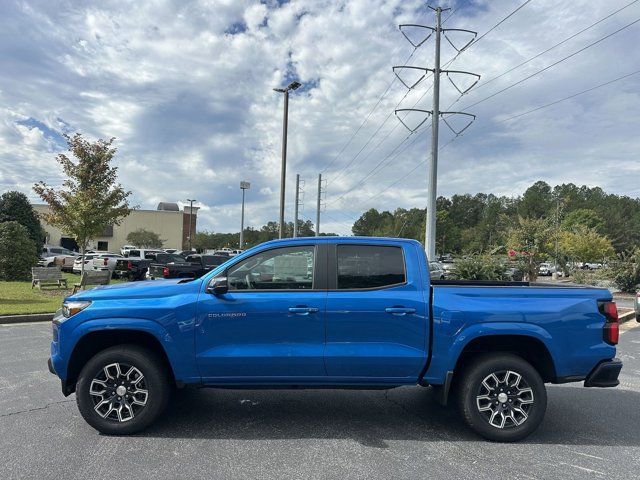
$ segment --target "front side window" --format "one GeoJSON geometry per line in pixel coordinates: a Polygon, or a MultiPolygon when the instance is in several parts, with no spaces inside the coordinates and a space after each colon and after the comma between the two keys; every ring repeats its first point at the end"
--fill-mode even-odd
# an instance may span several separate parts
{"type": "Polygon", "coordinates": [[[388,246],[360,245],[338,245],[337,250],[338,284],[338,289],[363,289],[378,288],[405,283],[405,268],[402,250],[400,247],[388,246]]]}
{"type": "Polygon", "coordinates": [[[312,245],[280,248],[262,252],[252,256],[231,267],[227,272],[229,290],[297,290],[313,288],[313,276],[315,249],[312,245]]]}

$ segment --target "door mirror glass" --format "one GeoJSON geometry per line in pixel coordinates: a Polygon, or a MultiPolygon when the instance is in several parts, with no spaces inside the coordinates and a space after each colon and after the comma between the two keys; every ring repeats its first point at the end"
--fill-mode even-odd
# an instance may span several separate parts
{"type": "Polygon", "coordinates": [[[211,294],[218,295],[224,294],[228,292],[228,284],[227,277],[214,277],[209,283],[206,288],[206,292],[211,294]]]}

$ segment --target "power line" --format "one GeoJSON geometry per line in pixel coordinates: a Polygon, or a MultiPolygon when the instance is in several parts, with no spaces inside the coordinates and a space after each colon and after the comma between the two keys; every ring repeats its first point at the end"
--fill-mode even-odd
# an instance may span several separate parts
{"type": "MultiPolygon", "coordinates": [[[[398,78],[394,76],[389,83],[384,91],[378,99],[375,104],[349,139],[343,146],[338,153],[320,173],[325,173],[335,162],[350,144],[377,108],[389,91],[397,79],[398,78]]],[[[415,54],[417,47],[415,47],[403,64],[405,67],[415,54]]],[[[452,17],[457,9],[454,9],[445,21],[452,17]]],[[[394,52],[394,55],[399,49],[398,47],[394,52]]],[[[406,98],[406,94],[403,98],[406,98]]]]}
{"type": "MultiPolygon", "coordinates": [[[[594,86],[573,94],[534,108],[519,114],[512,115],[497,122],[498,123],[506,122],[514,119],[519,118],[549,107],[585,94],[595,90],[612,84],[635,75],[640,74],[640,69],[594,86]]],[[[384,188],[354,206],[356,208],[362,205],[375,197],[380,195],[410,176],[419,168],[427,162],[427,160],[423,160],[407,173],[384,188]]],[[[443,149],[462,136],[455,136],[439,149],[443,149]]],[[[475,129],[476,132],[485,130],[488,128],[493,128],[491,125],[479,130],[475,129]]]]}
{"type": "MultiPolygon", "coordinates": [[[[325,173],[335,162],[350,144],[359,132],[369,119],[373,113],[389,91],[395,82],[397,78],[394,76],[392,80],[389,83],[386,88],[373,107],[366,116],[359,126],[343,146],[338,153],[330,162],[320,173],[325,173]]],[[[411,59],[418,48],[414,48],[409,57],[404,61],[405,66],[411,59]]]]}
{"type": "MultiPolygon", "coordinates": [[[[505,22],[526,5],[533,0],[527,0],[522,4],[494,25],[466,48],[458,53],[443,65],[443,69],[449,66],[464,52],[488,35],[499,26],[505,22]]],[[[337,176],[330,180],[327,184],[332,183],[342,176],[369,143],[386,123],[391,116],[391,112],[384,120],[381,126],[377,129],[349,163],[339,171],[337,176]]],[[[377,146],[368,153],[362,160],[366,159],[374,151],[388,138],[398,125],[397,123],[377,146]]],[[[432,84],[427,90],[426,89],[411,108],[415,108],[422,99],[428,94],[432,87],[432,84]]],[[[456,8],[443,20],[443,24],[448,20],[457,12],[458,8],[456,8]]],[[[395,108],[397,108],[408,95],[410,91],[407,91],[395,108]]],[[[461,94],[454,103],[456,103],[462,96],[461,94]]],[[[401,145],[406,139],[406,138],[401,141],[401,145]]],[[[405,67],[408,62],[409,58],[404,65],[405,67]]],[[[367,173],[366,178],[370,177],[367,173]]],[[[409,114],[407,113],[404,118],[409,114]]]]}
{"type": "Polygon", "coordinates": [[[513,67],[490,79],[485,81],[476,87],[475,90],[482,88],[494,81],[512,72],[513,71],[558,47],[578,36],[608,19],[625,9],[636,3],[640,0],[635,0],[618,9],[606,16],[557,43],[545,50],[533,56],[513,67]]]}
{"type": "Polygon", "coordinates": [[[457,53],[450,63],[453,63],[462,53],[478,43],[485,37],[510,18],[527,5],[533,0],[527,0],[494,25],[488,30],[479,37],[472,42],[469,46],[462,51],[457,53]]]}
{"type": "Polygon", "coordinates": [[[540,74],[588,49],[609,38],[637,23],[640,22],[640,17],[613,32],[589,44],[574,52],[551,64],[506,87],[505,87],[490,95],[476,102],[466,106],[462,110],[464,111],[488,100],[540,74]]]}

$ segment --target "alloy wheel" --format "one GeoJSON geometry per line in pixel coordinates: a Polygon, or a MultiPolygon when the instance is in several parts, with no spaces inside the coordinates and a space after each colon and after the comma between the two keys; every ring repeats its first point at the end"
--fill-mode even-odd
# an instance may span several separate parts
{"type": "Polygon", "coordinates": [[[149,395],[144,376],[140,370],[134,366],[122,363],[111,363],[102,368],[91,381],[89,392],[94,405],[95,412],[103,418],[119,422],[125,422],[131,420],[143,410],[147,404],[149,395]]]}
{"type": "Polygon", "coordinates": [[[521,425],[528,420],[530,411],[534,404],[534,395],[532,389],[519,373],[509,370],[492,373],[486,376],[481,383],[476,396],[476,403],[478,410],[492,427],[503,429],[510,429],[521,425]]]}

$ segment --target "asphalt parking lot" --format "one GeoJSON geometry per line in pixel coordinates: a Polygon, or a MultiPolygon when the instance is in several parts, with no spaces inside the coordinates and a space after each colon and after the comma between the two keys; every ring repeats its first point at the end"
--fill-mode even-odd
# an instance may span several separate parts
{"type": "MultiPolygon", "coordinates": [[[[431,400],[428,390],[420,387],[381,391],[313,390],[290,391],[220,390],[189,390],[181,393],[162,422],[136,437],[108,437],[99,435],[80,418],[74,396],[63,398],[57,379],[46,370],[50,332],[50,324],[0,326],[0,479],[26,478],[55,479],[192,478],[275,478],[445,478],[449,479],[590,478],[638,478],[640,463],[640,328],[627,329],[622,336],[618,355],[625,363],[618,389],[585,389],[579,386],[550,386],[547,416],[539,431],[519,444],[492,444],[479,439],[464,427],[453,409],[442,409],[431,400]]],[[[639,326],[633,321],[624,328],[639,326]]]]}

